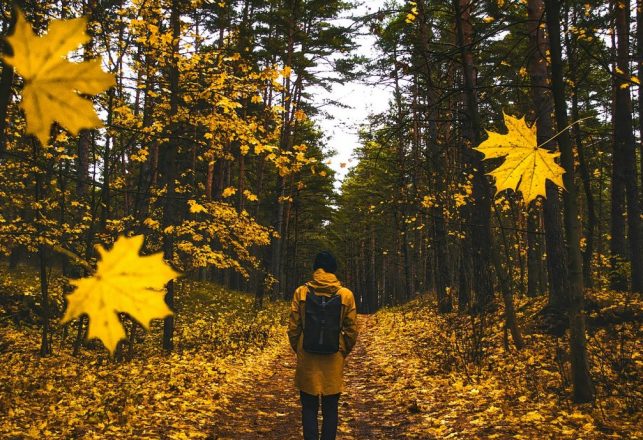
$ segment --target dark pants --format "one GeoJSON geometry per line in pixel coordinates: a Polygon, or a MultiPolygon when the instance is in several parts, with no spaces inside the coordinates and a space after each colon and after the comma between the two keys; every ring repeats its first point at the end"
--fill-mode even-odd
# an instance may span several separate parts
{"type": "MultiPolygon", "coordinates": [[[[317,419],[319,404],[319,396],[310,395],[300,390],[300,395],[302,406],[302,419],[304,435],[304,440],[320,440],[317,419]]],[[[335,440],[336,436],[338,421],[338,403],[340,394],[321,396],[322,415],[323,419],[322,423],[321,440],[335,440]]]]}

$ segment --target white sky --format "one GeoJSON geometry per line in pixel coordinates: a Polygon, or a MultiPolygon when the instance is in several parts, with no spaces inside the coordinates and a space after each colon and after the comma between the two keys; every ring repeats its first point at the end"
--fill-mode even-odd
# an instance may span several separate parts
{"type": "MultiPolygon", "coordinates": [[[[354,149],[359,145],[358,130],[361,123],[365,122],[368,114],[383,112],[387,107],[392,92],[383,86],[367,85],[353,80],[342,85],[335,85],[330,93],[320,88],[314,91],[314,104],[321,106],[329,98],[351,107],[347,108],[331,105],[327,105],[323,107],[324,112],[334,116],[332,120],[319,115],[316,120],[326,136],[328,146],[337,152],[328,165],[337,172],[335,186],[339,188],[341,181],[355,161],[351,161],[354,149]],[[342,163],[348,164],[344,168],[340,167],[342,163]]],[[[365,35],[357,38],[359,46],[356,52],[361,55],[372,57],[376,55],[375,44],[376,38],[371,35],[365,35]]],[[[354,15],[359,15],[376,11],[385,4],[383,0],[370,0],[368,6],[359,6],[353,10],[354,15]]]]}

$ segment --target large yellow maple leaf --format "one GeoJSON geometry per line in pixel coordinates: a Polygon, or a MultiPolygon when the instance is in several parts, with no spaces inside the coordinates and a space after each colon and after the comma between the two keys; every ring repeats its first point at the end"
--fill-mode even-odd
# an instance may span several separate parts
{"type": "Polygon", "coordinates": [[[538,146],[536,132],[536,123],[529,127],[526,123],[524,117],[519,119],[503,113],[508,133],[503,134],[487,131],[489,138],[474,149],[483,153],[484,159],[505,158],[503,163],[488,174],[494,177],[496,185],[496,194],[504,190],[509,189],[520,191],[527,205],[539,195],[546,197],[546,180],[548,179],[560,187],[564,188],[562,176],[566,171],[553,160],[560,156],[560,152],[552,152],[538,146]]]}
{"type": "Polygon", "coordinates": [[[19,10],[14,34],[6,38],[13,50],[13,56],[2,56],[3,60],[15,68],[25,81],[21,105],[26,115],[27,123],[27,133],[35,135],[43,145],[48,143],[51,125],[55,120],[74,135],[84,128],[94,128],[103,126],[90,101],[81,97],[78,93],[92,95],[99,94],[115,84],[114,75],[102,71],[99,59],[78,63],[69,62],[66,58],[68,53],[90,40],[85,31],[87,22],[86,18],[63,20],[54,20],[49,26],[47,34],[39,37],[35,33],[22,12],[19,10]]]}
{"type": "Polygon", "coordinates": [[[164,301],[164,285],[178,275],[163,259],[162,252],[146,256],[139,256],[138,252],[143,243],[143,235],[129,237],[121,237],[115,242],[113,248],[108,251],[98,245],[97,249],[101,257],[94,276],[70,281],[76,288],[67,298],[67,307],[62,324],[86,313],[89,317],[89,325],[88,338],[100,338],[108,350],[113,353],[119,341],[126,335],[118,317],[119,312],[127,313],[148,330],[151,319],[162,318],[173,314],[164,301]]]}

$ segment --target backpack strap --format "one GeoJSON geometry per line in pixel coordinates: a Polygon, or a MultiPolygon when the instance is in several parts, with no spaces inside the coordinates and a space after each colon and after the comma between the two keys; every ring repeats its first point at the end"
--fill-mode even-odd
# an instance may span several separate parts
{"type": "MultiPolygon", "coordinates": [[[[308,292],[309,292],[316,295],[315,291],[312,287],[307,284],[305,284],[306,287],[308,292]]],[[[330,295],[330,298],[332,298],[338,295],[340,290],[344,288],[345,287],[340,287],[336,292],[330,295]]]]}

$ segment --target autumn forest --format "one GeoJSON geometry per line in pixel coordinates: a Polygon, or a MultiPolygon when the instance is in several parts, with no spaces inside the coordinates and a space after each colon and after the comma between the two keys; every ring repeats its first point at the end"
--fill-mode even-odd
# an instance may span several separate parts
{"type": "Polygon", "coordinates": [[[357,343],[344,362],[345,389],[339,400],[338,439],[643,439],[643,357],[641,351],[643,312],[643,93],[643,0],[393,0],[369,2],[336,0],[2,0],[0,10],[0,439],[302,439],[300,400],[293,381],[298,361],[286,334],[294,291],[312,277],[314,256],[325,249],[337,257],[337,278],[353,293],[357,308],[357,343]],[[385,110],[357,113],[350,99],[326,98],[338,87],[355,85],[387,91],[385,110]],[[356,145],[339,142],[323,127],[349,113],[356,145]]]}

